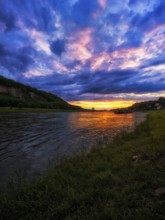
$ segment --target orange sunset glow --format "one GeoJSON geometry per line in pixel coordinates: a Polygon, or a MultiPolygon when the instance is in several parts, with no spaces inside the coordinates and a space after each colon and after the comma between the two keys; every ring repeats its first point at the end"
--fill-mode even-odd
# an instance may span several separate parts
{"type": "Polygon", "coordinates": [[[90,109],[95,108],[97,110],[109,110],[119,108],[123,108],[128,107],[135,103],[135,101],[129,100],[130,101],[116,100],[103,100],[105,101],[101,100],[91,100],[93,101],[89,100],[91,101],[71,101],[69,102],[70,104],[80,106],[85,109],[90,109]]]}

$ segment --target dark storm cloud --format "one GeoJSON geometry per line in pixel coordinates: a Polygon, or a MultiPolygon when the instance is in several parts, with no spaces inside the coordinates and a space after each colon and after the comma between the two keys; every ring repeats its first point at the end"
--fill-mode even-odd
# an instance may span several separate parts
{"type": "Polygon", "coordinates": [[[134,47],[132,48],[140,47],[142,44],[143,34],[137,30],[131,30],[127,32],[124,37],[126,38],[125,42],[119,47],[121,48],[129,48],[134,47]]]}
{"type": "Polygon", "coordinates": [[[72,76],[67,75],[63,75],[56,73],[54,73],[54,79],[51,78],[53,77],[47,77],[46,82],[44,80],[43,85],[44,87],[44,84],[48,88],[56,86],[62,86],[75,84],[73,83],[75,82],[72,76]]]}
{"type": "Polygon", "coordinates": [[[101,82],[107,82],[107,84],[109,83],[113,84],[115,82],[117,83],[126,81],[127,79],[132,80],[130,79],[134,77],[139,73],[135,70],[131,69],[119,70],[121,69],[117,69],[115,70],[107,72],[109,71],[102,71],[94,72],[96,73],[92,74],[93,80],[92,80],[94,84],[99,83],[97,84],[101,84],[101,82]]]}
{"type": "Polygon", "coordinates": [[[145,60],[144,59],[143,63],[139,68],[139,69],[143,69],[149,67],[159,66],[164,64],[165,66],[165,56],[163,53],[163,55],[159,57],[160,56],[151,59],[145,60]]]}
{"type": "MultiPolygon", "coordinates": [[[[89,99],[89,97],[94,100],[99,99],[94,95],[100,94],[104,95],[109,94],[113,94],[111,95],[123,93],[129,94],[127,93],[141,94],[163,91],[165,87],[165,81],[162,80],[158,83],[152,82],[152,76],[146,77],[140,76],[145,82],[136,82],[139,72],[131,69],[126,70],[116,70],[109,72],[103,72],[87,73],[79,74],[74,76],[64,75],[54,73],[54,75],[49,77],[41,78],[39,85],[34,78],[33,84],[37,87],[39,87],[47,91],[48,90],[56,94],[61,96],[66,99],[71,101],[89,99]]],[[[159,76],[159,74],[156,75],[159,76]]]]}
{"type": "Polygon", "coordinates": [[[35,54],[35,50],[34,49],[29,47],[25,47],[21,49],[18,51],[8,50],[10,49],[6,47],[6,48],[2,45],[0,45],[0,64],[5,67],[13,73],[17,73],[25,71],[29,65],[30,65],[35,61],[30,56],[35,54]]]}
{"type": "Polygon", "coordinates": [[[165,62],[164,52],[165,48],[165,0],[150,1],[128,0],[121,1],[111,0],[66,0],[1,0],[0,15],[0,69],[4,71],[2,75],[12,76],[16,79],[36,87],[42,89],[56,93],[67,99],[87,99],[94,94],[93,99],[97,99],[96,94],[107,94],[134,93],[139,94],[157,92],[165,90],[163,71],[165,62]]]}
{"type": "Polygon", "coordinates": [[[75,94],[74,88],[76,87],[75,84],[75,78],[74,76],[58,74],[59,73],[53,73],[53,75],[44,77],[44,76],[40,78],[40,81],[36,80],[36,78],[28,79],[26,81],[27,84],[31,85],[31,84],[37,88],[39,88],[46,91],[49,91],[56,94],[57,95],[63,97],[64,99],[68,99],[68,97],[73,99],[73,94],[75,94]],[[68,96],[72,95],[71,96],[71,97],[68,96]],[[72,86],[72,91],[71,89],[72,86]]]}
{"type": "Polygon", "coordinates": [[[130,93],[139,94],[156,92],[160,91],[164,91],[165,85],[165,83],[161,83],[158,85],[153,84],[155,83],[148,83],[150,82],[144,83],[133,83],[133,82],[131,83],[126,85],[114,84],[101,83],[98,85],[93,85],[88,88],[84,88],[82,91],[82,93],[101,94],[111,94],[126,93],[130,93]]]}
{"type": "Polygon", "coordinates": [[[104,74],[106,75],[102,78],[98,76],[97,78],[90,83],[86,82],[82,88],[81,92],[79,93],[83,94],[85,93],[98,94],[111,94],[126,93],[130,93],[141,94],[143,93],[163,91],[165,87],[165,82],[162,82],[158,84],[156,84],[153,82],[149,82],[147,81],[142,83],[134,81],[133,79],[135,75],[131,77],[129,74],[125,74],[125,76],[124,77],[123,72],[118,71],[118,75],[119,73],[118,77],[115,72],[110,72],[109,75],[113,77],[107,77],[107,73],[104,74]]]}
{"type": "Polygon", "coordinates": [[[66,65],[66,67],[69,67],[67,68],[71,69],[79,65],[81,65],[81,61],[77,60],[74,61],[66,65]]]}
{"type": "Polygon", "coordinates": [[[147,81],[148,77],[145,77],[141,76],[141,79],[145,80],[141,84],[140,82],[136,82],[136,80],[139,74],[139,72],[131,69],[127,69],[125,70],[114,70],[110,72],[96,72],[93,74],[80,74],[75,77],[75,80],[78,85],[82,85],[80,90],[79,95],[86,94],[111,94],[126,93],[130,93],[141,94],[143,93],[163,91],[165,87],[165,82],[162,82],[158,84],[155,84],[155,82],[149,82],[147,81]]]}
{"type": "Polygon", "coordinates": [[[105,22],[109,25],[114,25],[114,26],[121,22],[121,15],[117,13],[109,13],[106,17],[104,21],[105,22]]]}
{"type": "Polygon", "coordinates": [[[6,55],[8,53],[5,48],[4,45],[0,44],[0,57],[6,55]]]}
{"type": "MultiPolygon", "coordinates": [[[[156,26],[162,24],[164,24],[165,18],[165,3],[163,0],[161,1],[157,1],[157,3],[153,10],[149,11],[148,12],[141,15],[136,13],[132,20],[132,27],[136,26],[136,27],[140,28],[143,32],[149,31],[150,30],[156,26]]],[[[134,4],[137,4],[137,2],[136,0],[134,4]]],[[[149,4],[146,4],[146,8],[148,5],[149,4]]]]}
{"type": "Polygon", "coordinates": [[[65,40],[62,40],[58,39],[54,41],[50,44],[50,48],[53,53],[58,56],[61,56],[64,51],[65,53],[65,44],[66,44],[65,40]]]}
{"type": "Polygon", "coordinates": [[[163,64],[165,64],[165,60],[154,60],[153,62],[152,60],[149,66],[157,66],[163,64]]]}
{"type": "Polygon", "coordinates": [[[100,7],[97,1],[82,0],[78,0],[72,8],[72,19],[75,23],[75,24],[79,26],[84,27],[91,25],[92,20],[92,16],[94,13],[95,12],[100,9],[100,7]]]}
{"type": "Polygon", "coordinates": [[[1,3],[2,7],[0,7],[0,22],[2,22],[5,26],[5,31],[10,31],[15,28],[16,28],[16,15],[13,11],[9,10],[8,9],[8,1],[1,0],[3,1],[1,3]]]}
{"type": "Polygon", "coordinates": [[[20,71],[24,72],[27,68],[29,65],[33,63],[33,60],[27,55],[19,55],[19,54],[15,56],[16,57],[10,56],[8,55],[2,58],[1,56],[0,61],[1,65],[7,68],[5,69],[7,69],[14,74],[15,72],[15,74],[20,73],[20,71]]]}

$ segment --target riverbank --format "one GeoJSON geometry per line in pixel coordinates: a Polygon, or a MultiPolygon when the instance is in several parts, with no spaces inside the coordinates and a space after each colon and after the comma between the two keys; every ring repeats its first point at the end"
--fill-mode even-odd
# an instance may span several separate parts
{"type": "MultiPolygon", "coordinates": [[[[11,181],[5,193],[2,189],[0,196],[1,219],[84,219],[113,219],[156,220],[154,219],[163,220],[165,215],[164,207],[165,205],[165,181],[164,177],[165,161],[165,111],[156,111],[150,113],[145,122],[138,126],[134,132],[128,134],[124,133],[120,135],[110,144],[105,148],[96,147],[86,156],[82,155],[66,161],[58,167],[50,169],[44,178],[38,179],[31,183],[19,185],[15,188],[11,181]]],[[[18,177],[18,181],[22,181],[18,177]]]]}
{"type": "Polygon", "coordinates": [[[56,109],[52,109],[36,108],[21,108],[11,107],[13,108],[7,107],[0,107],[0,113],[11,113],[9,112],[13,113],[11,112],[16,113],[28,113],[39,112],[37,113],[44,112],[77,112],[86,111],[84,110],[72,110],[56,109]]]}

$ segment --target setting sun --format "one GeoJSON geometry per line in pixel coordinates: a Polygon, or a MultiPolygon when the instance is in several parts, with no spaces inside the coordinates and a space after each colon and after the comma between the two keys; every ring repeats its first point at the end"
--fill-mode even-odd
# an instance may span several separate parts
{"type": "Polygon", "coordinates": [[[80,106],[85,109],[91,109],[93,108],[97,110],[109,110],[119,108],[123,108],[128,107],[135,103],[135,101],[129,100],[130,101],[116,100],[91,100],[93,101],[89,100],[91,101],[71,101],[69,102],[70,104],[80,106]]]}

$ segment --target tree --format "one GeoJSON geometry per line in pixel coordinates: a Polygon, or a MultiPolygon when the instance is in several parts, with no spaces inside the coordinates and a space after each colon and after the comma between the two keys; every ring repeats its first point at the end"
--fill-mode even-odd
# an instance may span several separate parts
{"type": "Polygon", "coordinates": [[[18,103],[18,108],[21,109],[23,108],[23,103],[18,103]]]}

